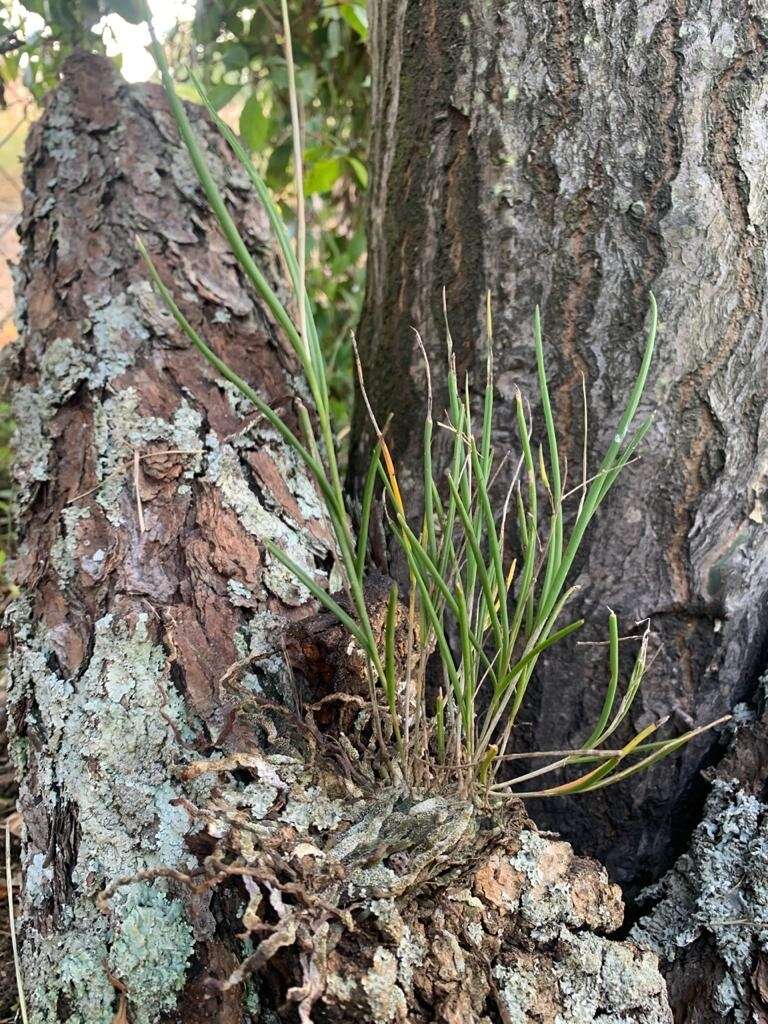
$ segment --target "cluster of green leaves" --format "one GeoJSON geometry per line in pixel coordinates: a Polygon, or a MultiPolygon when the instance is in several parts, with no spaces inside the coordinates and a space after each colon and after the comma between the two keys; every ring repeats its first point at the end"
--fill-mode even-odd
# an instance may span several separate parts
{"type": "Polygon", "coordinates": [[[626,778],[674,752],[700,731],[695,729],[669,740],[649,741],[662,722],[651,723],[618,749],[606,749],[605,743],[625,722],[640,688],[647,661],[648,634],[646,630],[624,696],[619,700],[619,632],[615,613],[609,614],[609,679],[601,712],[588,738],[576,749],[551,757],[544,767],[499,782],[510,738],[541,654],[582,627],[583,619],[560,624],[575,587],[566,587],[568,575],[590,524],[623,469],[633,459],[652,422],[650,416],[629,436],[650,368],[657,326],[656,304],[653,295],[646,347],[639,373],[612,440],[594,476],[567,491],[548,388],[539,311],[535,310],[533,328],[540,402],[545,426],[545,445],[535,444],[532,422],[519,390],[515,399],[519,457],[499,511],[493,508],[493,486],[503,467],[493,451],[494,391],[491,353],[492,325],[489,306],[487,326],[489,355],[480,422],[475,425],[468,383],[460,390],[448,324],[448,407],[443,425],[454,441],[443,493],[432,471],[433,420],[429,402],[423,438],[424,506],[419,533],[411,527],[391,473],[385,483],[390,503],[390,526],[408,562],[412,599],[408,617],[417,651],[438,650],[445,683],[436,703],[434,725],[423,719],[426,662],[405,677],[403,714],[411,714],[418,733],[412,747],[425,765],[434,747],[438,767],[446,767],[466,792],[479,786],[490,795],[544,796],[593,791],[626,778]],[[534,791],[520,789],[526,782],[554,771],[595,761],[599,764],[565,783],[534,791]],[[578,501],[569,530],[565,530],[567,500],[578,501]]]}
{"type": "MultiPolygon", "coordinates": [[[[575,489],[579,504],[570,529],[566,530],[566,492],[548,389],[539,314],[535,313],[534,332],[540,398],[546,429],[546,445],[537,447],[521,395],[517,400],[519,458],[502,510],[494,511],[490,494],[501,466],[492,447],[494,392],[491,355],[491,319],[488,313],[488,370],[480,423],[475,427],[468,383],[460,384],[447,331],[449,398],[445,428],[452,436],[452,453],[444,487],[433,471],[433,420],[430,395],[425,419],[423,453],[424,509],[418,528],[409,518],[385,437],[373,420],[378,438],[363,491],[357,537],[346,507],[332,423],[329,386],[320,335],[306,291],[302,253],[295,253],[279,210],[244,145],[219,117],[216,124],[243,166],[267,212],[287,266],[299,315],[297,325],[266,281],[228,213],[176,92],[163,49],[156,43],[154,51],[179,129],[211,208],[246,277],[282,327],[302,367],[315,408],[316,419],[300,404],[298,433],[215,354],[183,314],[143,244],[139,243],[154,283],[182,331],[219,373],[247,397],[303,462],[321,494],[336,543],[336,559],[347,601],[329,595],[311,574],[270,541],[267,548],[349,632],[365,655],[375,736],[383,760],[393,776],[420,787],[457,786],[464,795],[534,795],[518,788],[530,779],[562,767],[598,762],[568,783],[536,791],[536,795],[591,791],[623,779],[674,752],[700,730],[658,742],[648,740],[661,723],[652,723],[617,750],[604,750],[604,743],[625,721],[640,687],[648,653],[645,636],[624,696],[618,701],[618,624],[610,616],[610,675],[602,711],[590,735],[581,746],[516,779],[498,780],[512,731],[541,653],[579,628],[581,621],[560,625],[572,590],[565,583],[589,524],[648,431],[650,418],[628,437],[649,371],[656,332],[656,307],[653,297],[647,343],[639,374],[613,438],[597,472],[575,489]],[[375,629],[367,606],[365,585],[370,517],[377,486],[384,489],[389,526],[408,564],[410,581],[405,608],[392,582],[383,631],[375,629]],[[427,696],[427,663],[436,651],[446,684],[432,707],[427,696]]],[[[301,146],[289,47],[287,46],[295,153],[301,146]]],[[[288,36],[288,11],[284,0],[283,19],[288,36]]],[[[207,97],[201,84],[193,78],[204,103],[207,97]]]]}
{"type": "Polygon", "coordinates": [[[139,19],[136,5],[130,0],[5,0],[0,0],[0,48],[4,51],[0,63],[0,81],[11,83],[21,76],[24,84],[36,101],[40,102],[46,93],[58,80],[62,61],[74,48],[83,47],[103,52],[104,40],[94,29],[105,15],[118,14],[135,24],[139,19]],[[42,28],[26,32],[25,23],[29,14],[38,16],[42,23],[42,28]]]}

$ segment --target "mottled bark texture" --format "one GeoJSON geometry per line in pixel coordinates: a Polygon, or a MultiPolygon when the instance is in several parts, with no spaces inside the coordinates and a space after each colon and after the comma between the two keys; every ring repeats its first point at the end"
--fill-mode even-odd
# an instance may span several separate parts
{"type": "Polygon", "coordinates": [[[671,1002],[676,1011],[676,1020],[688,1024],[764,1024],[768,1019],[768,938],[766,912],[768,905],[768,717],[765,710],[767,677],[763,677],[757,714],[744,706],[737,708],[735,736],[725,757],[711,774],[712,787],[701,818],[687,850],[660,882],[643,893],[647,911],[630,934],[634,940],[655,950],[662,958],[671,1002]]]}
{"type": "MultiPolygon", "coordinates": [[[[302,1021],[384,1024],[581,1024],[596,1020],[627,1024],[672,1024],[655,954],[605,936],[620,926],[623,914],[620,890],[594,862],[574,857],[571,847],[536,832],[519,804],[508,807],[506,816],[493,821],[463,802],[438,797],[418,799],[384,785],[364,759],[343,760],[333,767],[320,757],[311,764],[266,755],[258,765],[259,779],[244,792],[216,798],[199,809],[220,849],[233,854],[252,871],[244,923],[272,921],[245,967],[262,970],[261,997],[273,1006],[286,997],[302,1021]]],[[[219,770],[221,762],[189,766],[190,772],[219,770]]]]}
{"type": "MultiPolygon", "coordinates": [[[[531,316],[535,302],[541,303],[546,350],[570,483],[581,480],[582,373],[587,379],[589,467],[596,468],[639,367],[649,288],[656,293],[661,314],[658,349],[641,413],[657,412],[639,462],[628,469],[593,527],[571,578],[582,590],[571,611],[589,616],[583,640],[604,639],[608,604],[619,612],[625,631],[650,615],[657,653],[631,720],[635,728],[668,714],[672,731],[715,717],[753,696],[766,660],[768,541],[765,522],[768,340],[766,302],[768,56],[764,5],[744,1],[656,0],[652,3],[376,0],[370,13],[374,86],[368,291],[360,337],[369,393],[381,422],[392,412],[390,432],[398,463],[413,481],[419,462],[425,377],[410,325],[421,330],[438,386],[444,375],[443,287],[460,366],[484,380],[484,292],[490,288],[494,310],[498,451],[514,445],[514,388],[535,396],[531,316]]],[[[704,800],[700,771],[718,757],[720,738],[710,733],[672,760],[616,789],[536,807],[536,817],[605,862],[614,877],[633,888],[658,878],[682,849],[704,800]]],[[[606,677],[604,649],[569,643],[540,670],[518,735],[521,747],[564,748],[584,739],[600,708],[606,677]]],[[[356,436],[367,444],[362,407],[357,414],[356,436]]]]}
{"type": "MultiPolygon", "coordinates": [[[[223,356],[271,401],[286,403],[296,390],[293,363],[265,311],[253,303],[206,206],[159,87],[127,87],[105,58],[74,56],[28,141],[18,289],[21,340],[14,369],[15,469],[21,546],[15,572],[22,595],[11,610],[10,716],[25,828],[23,944],[28,998],[35,1020],[109,1024],[117,1007],[119,983],[128,984],[132,1021],[145,1024],[179,1003],[184,1021],[241,1021],[240,992],[218,995],[204,984],[205,976],[226,977],[237,961],[230,950],[232,926],[209,896],[175,903],[168,885],[137,884],[117,894],[108,917],[97,909],[93,897],[114,878],[165,865],[185,871],[197,862],[190,845],[191,818],[177,801],[202,795],[176,778],[176,767],[194,751],[249,749],[255,735],[233,718],[235,704],[217,685],[226,668],[255,649],[274,646],[286,617],[302,613],[308,597],[261,547],[266,536],[287,547],[323,582],[329,549],[323,512],[300,467],[278,439],[187,344],[150,288],[134,239],[140,233],[187,314],[223,356]]],[[[275,285],[281,281],[262,210],[197,107],[193,117],[235,219],[275,285]]],[[[249,681],[258,689],[264,663],[249,681]]]]}
{"type": "MultiPolygon", "coordinates": [[[[655,955],[609,936],[622,922],[621,894],[598,866],[536,831],[517,805],[498,821],[460,802],[407,794],[387,783],[371,740],[370,709],[350,639],[323,616],[306,619],[307,597],[265,553],[261,541],[271,536],[323,582],[331,562],[325,523],[314,492],[290,454],[186,344],[150,290],[133,243],[139,231],[188,316],[226,358],[289,414],[295,369],[267,316],[251,300],[204,204],[159,88],[126,86],[104,58],[75,56],[29,139],[19,287],[21,337],[12,371],[17,438],[16,476],[21,547],[15,571],[21,594],[11,609],[10,741],[20,778],[24,834],[23,970],[33,1024],[240,1024],[298,1020],[465,1024],[610,1021],[668,1024],[671,1019],[655,955]]],[[[281,284],[262,213],[198,108],[191,114],[234,217],[277,288],[281,284]]]]}

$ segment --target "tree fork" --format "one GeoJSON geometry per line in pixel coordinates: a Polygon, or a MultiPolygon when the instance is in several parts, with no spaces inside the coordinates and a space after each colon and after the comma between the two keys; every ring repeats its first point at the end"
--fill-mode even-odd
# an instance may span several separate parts
{"type": "MultiPolygon", "coordinates": [[[[287,403],[298,389],[294,364],[265,311],[252,302],[205,206],[160,89],[126,85],[104,58],[76,54],[28,141],[19,274],[20,338],[12,371],[17,438],[16,477],[21,545],[15,569],[20,593],[11,610],[11,743],[20,778],[24,836],[23,974],[34,1023],[270,1022],[280,1019],[475,1024],[525,1011],[533,1019],[577,1020],[614,1013],[638,1024],[670,1024],[664,988],[654,955],[610,938],[623,919],[620,892],[599,866],[537,832],[517,803],[494,817],[449,796],[407,793],[388,783],[370,748],[368,693],[346,633],[313,612],[300,588],[264,551],[263,540],[273,539],[325,583],[332,554],[322,508],[300,467],[270,431],[186,344],[148,284],[133,241],[138,231],[187,316],[231,365],[273,402],[287,403]]],[[[216,177],[244,236],[279,289],[281,280],[262,213],[199,108],[190,108],[216,177]]]]}

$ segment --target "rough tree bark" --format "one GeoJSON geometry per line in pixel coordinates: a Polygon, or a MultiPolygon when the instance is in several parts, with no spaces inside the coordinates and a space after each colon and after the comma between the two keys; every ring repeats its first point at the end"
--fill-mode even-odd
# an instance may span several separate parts
{"type": "Polygon", "coordinates": [[[691,1024],[743,1024],[768,1020],[768,944],[766,940],[766,920],[768,865],[768,775],[768,720],[765,697],[767,679],[763,676],[756,712],[743,705],[737,709],[738,729],[726,756],[708,776],[712,784],[701,819],[685,852],[662,880],[643,895],[647,911],[631,932],[633,938],[662,956],[672,1006],[677,1010],[676,1019],[691,1024]]]}
{"type": "MultiPolygon", "coordinates": [[[[368,287],[360,338],[367,379],[380,420],[394,412],[390,431],[401,468],[415,472],[421,436],[423,372],[410,325],[422,333],[437,377],[444,362],[442,288],[460,363],[483,380],[484,291],[493,295],[499,421],[496,442],[502,451],[515,433],[511,402],[517,384],[534,392],[531,309],[539,301],[571,483],[581,478],[581,374],[588,380],[591,466],[606,445],[639,364],[649,288],[657,295],[662,325],[644,411],[657,410],[640,462],[629,469],[595,526],[572,578],[582,587],[577,606],[591,618],[589,640],[602,638],[606,603],[617,610],[629,632],[634,621],[650,615],[658,652],[633,719],[635,727],[666,714],[679,729],[756,700],[757,680],[766,667],[768,537],[765,524],[768,337],[766,306],[766,184],[768,77],[765,7],[745,1],[662,0],[642,5],[621,2],[459,3],[448,0],[376,0],[371,12],[373,119],[368,287]]],[[[603,796],[553,802],[535,809],[536,820],[561,831],[582,851],[598,856],[630,891],[658,878],[685,846],[705,798],[700,771],[719,757],[721,738],[711,733],[675,759],[603,796]]],[[[522,743],[535,749],[562,748],[584,738],[602,700],[605,665],[594,649],[569,646],[560,657],[546,658],[522,743]]],[[[365,446],[364,410],[359,409],[355,432],[365,446]]],[[[680,1020],[721,1020],[712,1004],[708,1016],[681,1016],[680,1020]]]]}
{"type": "MultiPolygon", "coordinates": [[[[359,661],[340,629],[307,614],[306,597],[263,551],[262,539],[274,538],[324,581],[332,562],[322,511],[307,480],[289,453],[185,343],[146,283],[132,239],[139,230],[191,319],[217,349],[271,399],[287,405],[298,387],[292,362],[264,311],[251,301],[204,204],[159,89],[126,86],[103,58],[80,55],[67,61],[64,81],[29,137],[19,285],[21,339],[12,373],[18,435],[16,467],[22,545],[16,569],[21,595],[11,609],[11,744],[20,775],[24,836],[23,962],[26,993],[34,1024],[135,1024],[314,1020],[473,1024],[524,1020],[577,1024],[594,1019],[666,1024],[671,1020],[655,955],[609,937],[622,923],[621,893],[601,868],[537,831],[518,805],[498,820],[450,798],[401,792],[368,750],[370,710],[360,692],[359,661]]],[[[232,212],[277,287],[281,283],[260,210],[199,110],[193,116],[232,212]]]]}
{"type": "MultiPolygon", "coordinates": [[[[108,60],[82,54],[67,61],[65,79],[29,135],[18,291],[21,319],[14,397],[19,527],[23,540],[15,575],[24,595],[13,607],[10,712],[25,826],[25,955],[28,995],[40,1020],[110,1021],[116,992],[105,971],[129,984],[135,1021],[149,1021],[181,999],[184,1020],[240,1020],[239,1000],[232,995],[204,1000],[203,976],[226,977],[237,961],[226,948],[227,922],[218,922],[205,899],[190,908],[187,920],[157,887],[133,887],[107,920],[92,898],[110,879],[163,865],[183,870],[195,861],[185,842],[191,821],[176,801],[187,793],[173,773],[188,747],[219,749],[240,743],[231,700],[223,699],[217,684],[227,667],[261,645],[273,646],[277,622],[306,608],[306,596],[265,553],[260,542],[270,536],[289,547],[322,580],[329,549],[322,510],[303,473],[286,449],[180,339],[167,313],[151,290],[133,238],[140,231],[193,321],[200,324],[223,355],[275,402],[296,391],[294,366],[273,325],[246,291],[201,195],[159,88],[126,88],[108,60]],[[185,982],[186,964],[194,952],[198,978],[185,982]]],[[[211,129],[205,131],[209,154],[239,224],[276,284],[280,281],[264,215],[211,129]]]]}
{"type": "MultiPolygon", "coordinates": [[[[484,293],[490,287],[494,304],[500,449],[515,433],[508,403],[518,382],[532,393],[531,312],[541,302],[549,363],[572,484],[581,478],[581,373],[586,373],[590,396],[589,450],[603,450],[638,367],[649,288],[656,292],[662,317],[658,351],[644,408],[657,414],[641,463],[632,467],[591,536],[575,578],[582,588],[581,603],[602,629],[606,602],[621,612],[626,625],[650,614],[660,645],[636,719],[671,713],[679,725],[712,717],[752,694],[765,659],[766,534],[764,525],[766,380],[764,115],[768,97],[768,67],[763,20],[753,5],[687,3],[625,4],[463,4],[378,0],[373,15],[374,125],[368,292],[361,339],[369,386],[381,415],[393,411],[392,435],[402,466],[415,470],[420,442],[423,376],[410,325],[422,330],[437,375],[444,361],[441,288],[447,289],[448,315],[463,366],[482,376],[484,293]]],[[[605,858],[623,882],[657,876],[677,846],[697,776],[718,738],[711,736],[671,764],[601,799],[553,805],[541,815],[605,858]]],[[[598,705],[603,664],[569,649],[538,680],[541,709],[529,738],[538,747],[558,747],[580,735],[598,705]]]]}

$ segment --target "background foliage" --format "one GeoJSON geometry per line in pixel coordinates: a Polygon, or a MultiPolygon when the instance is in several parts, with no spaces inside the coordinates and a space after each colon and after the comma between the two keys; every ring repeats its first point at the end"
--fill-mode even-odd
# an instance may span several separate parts
{"type": "MultiPolygon", "coordinates": [[[[363,295],[365,250],[363,200],[367,182],[366,156],[369,85],[366,0],[289,0],[299,92],[304,108],[305,187],[310,213],[308,287],[329,366],[334,419],[337,431],[346,434],[352,390],[349,332],[358,318],[363,295]]],[[[286,71],[282,50],[279,3],[274,0],[198,0],[193,18],[178,21],[165,43],[180,91],[188,100],[197,98],[187,80],[187,67],[194,67],[218,112],[238,131],[290,223],[292,164],[286,71]]],[[[57,81],[63,59],[76,47],[113,53],[115,15],[137,25],[141,20],[135,0],[0,0],[0,79],[7,84],[21,78],[38,103],[57,81]],[[43,26],[28,31],[30,21],[43,26]]]]}
{"type": "MultiPolygon", "coordinates": [[[[368,108],[367,12],[364,4],[291,0],[290,7],[298,90],[304,111],[305,187],[310,212],[309,293],[315,301],[315,318],[328,363],[336,429],[346,431],[353,379],[348,334],[357,321],[362,300],[365,251],[363,193],[367,185],[366,155],[368,108]]],[[[286,69],[281,47],[275,42],[281,35],[278,3],[266,3],[255,6],[243,0],[218,0],[199,4],[193,24],[178,33],[171,56],[179,79],[183,81],[183,51],[193,53],[194,61],[213,104],[225,116],[235,102],[240,105],[237,125],[242,139],[281,206],[283,217],[290,222],[295,203],[290,202],[293,175],[291,132],[286,69]],[[184,43],[185,32],[191,32],[191,46],[184,43]]]]}

